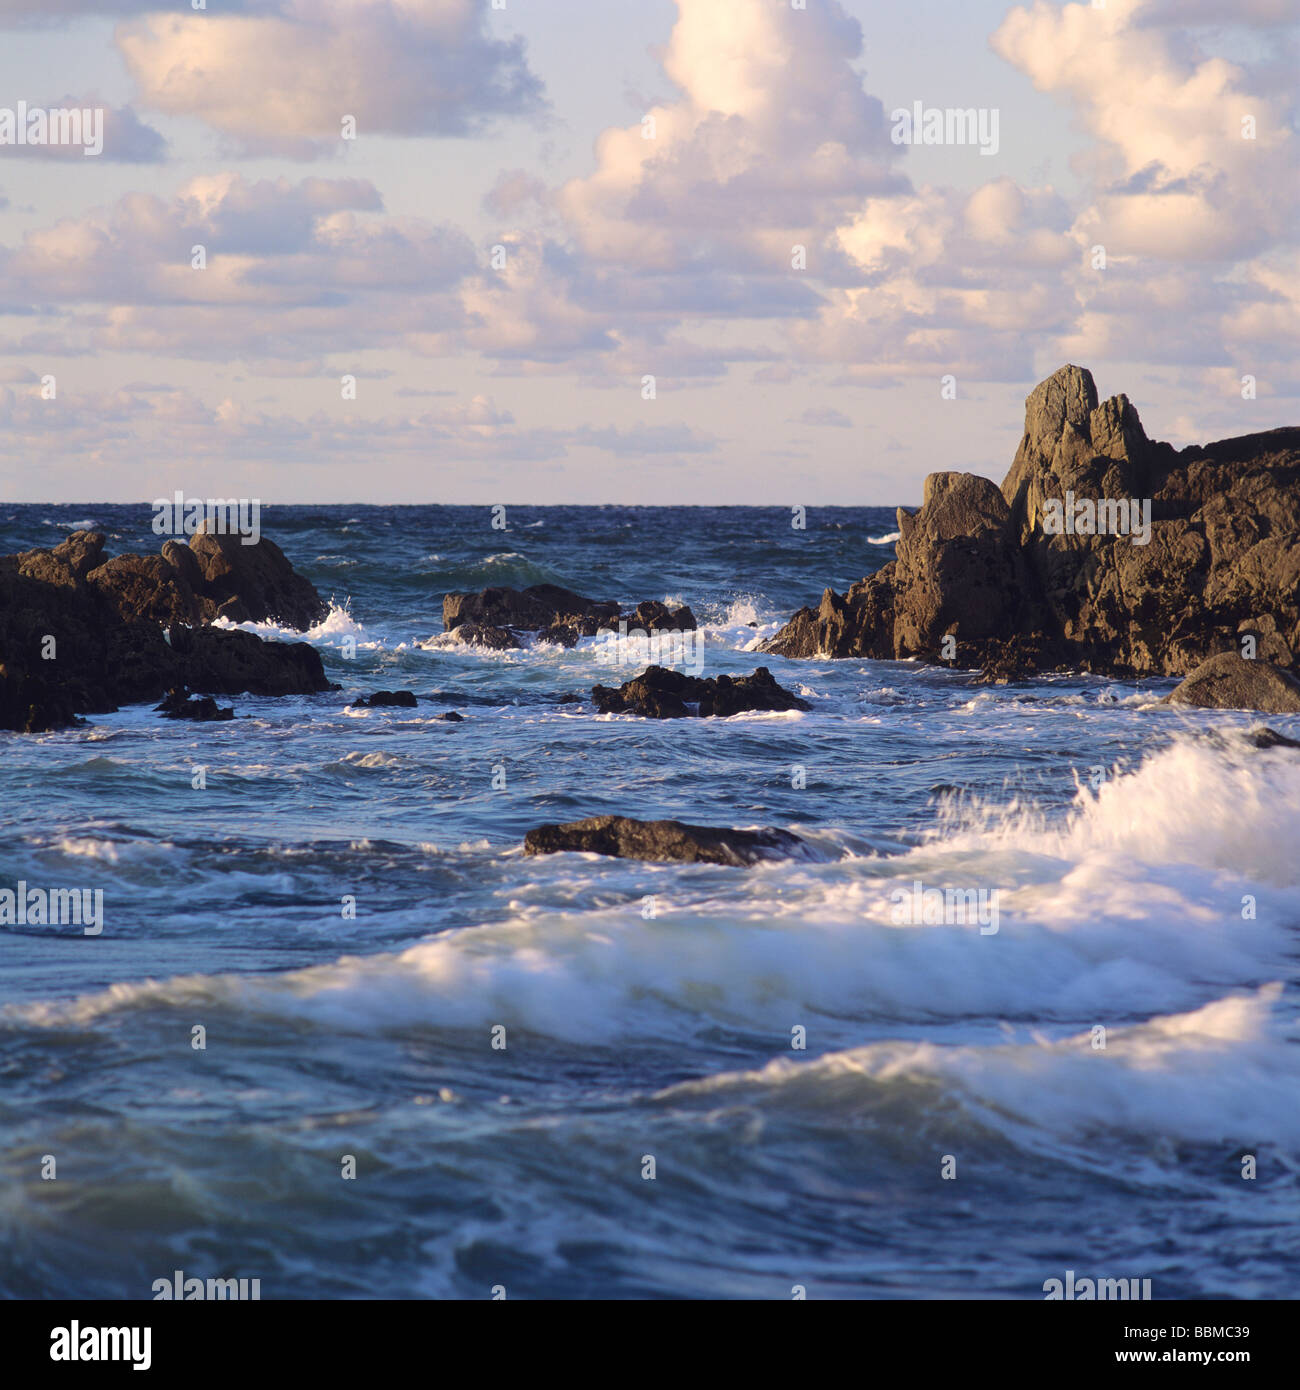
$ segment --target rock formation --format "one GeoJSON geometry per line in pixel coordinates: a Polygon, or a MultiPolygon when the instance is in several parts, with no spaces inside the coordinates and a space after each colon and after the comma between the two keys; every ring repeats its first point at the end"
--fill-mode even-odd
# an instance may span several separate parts
{"type": "Polygon", "coordinates": [[[519,648],[518,633],[529,632],[541,640],[572,647],[580,637],[591,637],[603,630],[617,631],[624,621],[629,631],[659,632],[695,630],[698,623],[687,605],[671,610],[659,601],[644,601],[631,614],[621,615],[617,601],[596,601],[556,585],[542,584],[522,590],[493,586],[476,593],[450,592],[443,599],[443,628],[467,643],[495,649],[519,648]]]}
{"type": "Polygon", "coordinates": [[[1181,450],[1148,440],[1134,406],[1122,395],[1099,404],[1092,375],[1069,365],[1038,386],[1027,399],[1023,439],[1002,487],[971,473],[937,473],[926,478],[921,509],[898,512],[897,558],[841,595],[827,589],[818,608],[803,608],[765,647],[778,655],[942,659],[1001,679],[1044,669],[1079,669],[1119,676],[1185,675],[1216,653],[1239,649],[1245,636],[1258,657],[1292,671],[1300,654],[1300,429],[1290,427],[1181,450]]]}
{"type": "Polygon", "coordinates": [[[264,539],[221,566],[214,557],[222,550],[206,543],[239,538],[195,536],[189,548],[168,541],[161,556],[106,556],[102,534],[78,531],[57,547],[0,557],[0,729],[33,732],[71,726],[81,714],[110,712],[122,704],[158,700],[176,687],[211,695],[306,693],[329,689],[318,652],[305,643],[264,642],[251,633],[204,626],[205,619],[221,613],[302,623],[325,608],[308,581],[297,575],[277,547],[264,539]],[[247,594],[237,588],[241,575],[250,582],[247,594]]]}

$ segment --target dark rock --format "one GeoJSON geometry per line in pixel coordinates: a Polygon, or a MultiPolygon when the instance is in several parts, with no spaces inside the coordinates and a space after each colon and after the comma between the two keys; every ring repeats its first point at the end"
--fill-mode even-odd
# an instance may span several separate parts
{"type": "Polygon", "coordinates": [[[418,702],[414,692],[407,690],[388,691],[381,690],[372,693],[368,698],[363,696],[352,702],[351,708],[398,707],[416,707],[418,702]]]}
{"type": "Polygon", "coordinates": [[[521,591],[506,587],[490,587],[476,593],[449,592],[443,599],[443,620],[445,630],[451,631],[465,624],[535,631],[575,617],[617,617],[618,604],[597,602],[556,585],[542,584],[529,587],[521,591]]]}
{"type": "Polygon", "coordinates": [[[1300,741],[1289,738],[1266,726],[1261,726],[1250,731],[1246,736],[1253,747],[1264,750],[1276,747],[1296,748],[1300,750],[1300,741]]]}
{"type": "Polygon", "coordinates": [[[749,711],[810,710],[809,704],[778,684],[765,666],[748,676],[699,678],[659,666],[650,666],[643,674],[615,689],[598,685],[592,689],[592,699],[600,713],[631,713],[653,718],[684,717],[697,714],[701,717],[722,717],[749,711]]]}
{"type": "Polygon", "coordinates": [[[673,820],[643,821],[619,816],[608,815],[562,824],[547,824],[528,831],[525,840],[525,853],[531,855],[565,852],[588,852],[617,857],[662,862],[710,863],[737,866],[750,865],[761,860],[800,855],[806,851],[806,843],[790,832],[774,829],[751,831],[692,825],[673,820]]]}
{"type": "MultiPolygon", "coordinates": [[[[201,530],[191,537],[189,545],[202,580],[195,588],[201,600],[203,619],[223,617],[233,622],[275,622],[302,632],[326,618],[329,608],[308,580],[298,574],[276,544],[265,537],[248,546],[238,534],[211,534],[201,530]]],[[[179,562],[173,550],[168,556],[183,579],[187,571],[186,562],[179,562]]]]}
{"type": "Polygon", "coordinates": [[[221,708],[211,696],[188,698],[185,690],[178,687],[169,692],[162,702],[155,707],[156,711],[164,714],[166,718],[206,722],[230,721],[234,718],[233,708],[221,708]]]}
{"type": "Polygon", "coordinates": [[[464,716],[455,711],[448,711],[438,716],[438,719],[449,722],[464,722],[464,716]]]}
{"type": "Polygon", "coordinates": [[[467,645],[472,645],[494,650],[505,650],[518,649],[521,645],[514,633],[507,628],[487,626],[472,622],[467,622],[457,626],[452,632],[456,640],[467,645]]]}
{"type": "Polygon", "coordinates": [[[1148,439],[1137,412],[1124,395],[1099,403],[1091,373],[1069,365],[1035,388],[1026,401],[1024,435],[1002,488],[969,474],[931,474],[918,512],[900,511],[897,558],[841,595],[827,589],[818,608],[802,608],[764,648],[787,657],[928,658],[985,671],[985,679],[1001,680],[1048,669],[1081,669],[1121,677],[1186,674],[1245,635],[1255,637],[1258,657],[1292,671],[1300,654],[1300,429],[1281,429],[1178,451],[1148,439]],[[1068,504],[1107,508],[1138,502],[1137,531],[1128,512],[1119,534],[1091,534],[1087,523],[1057,535],[1055,523],[1068,504]]]}
{"type": "Polygon", "coordinates": [[[698,623],[688,605],[671,610],[660,601],[644,601],[631,614],[621,615],[617,602],[594,600],[559,586],[543,584],[520,590],[504,587],[491,587],[475,593],[448,592],[443,601],[443,628],[476,645],[506,647],[505,633],[517,647],[517,632],[534,632],[539,640],[572,648],[580,638],[596,636],[601,630],[617,630],[622,622],[631,631],[653,632],[694,630],[698,623]]]}
{"type": "Polygon", "coordinates": [[[1221,652],[1196,668],[1162,703],[1181,704],[1201,708],[1256,710],[1269,713],[1285,713],[1300,712],[1300,679],[1262,660],[1246,660],[1235,651],[1221,652]]]}
{"type": "Polygon", "coordinates": [[[330,690],[318,653],[306,644],[265,642],[251,634],[186,624],[197,619],[195,593],[181,569],[161,557],[105,557],[103,536],[78,532],[54,549],[0,557],[0,728],[30,732],[73,726],[82,714],[110,712],[126,702],[157,701],[168,691],[179,686],[206,694],[288,694],[330,690]]]}
{"type": "Polygon", "coordinates": [[[626,623],[628,631],[640,630],[649,633],[665,631],[679,631],[696,630],[697,624],[694,614],[687,605],[671,610],[661,601],[648,600],[643,602],[630,614],[619,620],[626,623]]]}

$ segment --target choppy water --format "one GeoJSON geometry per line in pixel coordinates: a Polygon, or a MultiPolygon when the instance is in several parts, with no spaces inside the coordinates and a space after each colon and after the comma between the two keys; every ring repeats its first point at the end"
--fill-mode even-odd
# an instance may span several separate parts
{"type": "MultiPolygon", "coordinates": [[[[1037,1298],[1053,1276],[1150,1277],[1155,1297],[1300,1295],[1300,1041],[1296,1005],[1300,870],[1300,754],[1252,749],[1237,734],[1257,718],[1154,707],[1171,684],[1056,677],[989,689],[967,674],[904,663],[784,661],[751,650],[799,605],[875,569],[893,554],[890,509],[818,509],[799,533],[780,509],[510,508],[508,531],[492,531],[487,508],[268,508],[263,527],[336,606],[311,639],[342,691],[297,700],[237,699],[233,724],[176,725],[138,706],[53,736],[0,736],[0,883],[104,890],[104,931],[0,926],[0,1295],[145,1297],[170,1275],[261,1278],[263,1297],[625,1296],[933,1296],[1037,1298]],[[611,678],[590,647],[482,653],[439,642],[444,590],[548,580],[603,598],[688,601],[706,628],[706,672],[747,672],[762,662],[812,703],[812,712],[665,723],[599,716],[555,698],[611,678]],[[814,843],[823,861],[739,869],[521,855],[530,825],[608,812],[793,829],[814,843]],[[924,886],[999,889],[999,928],[896,922],[895,891],[924,886]],[[397,686],[431,697],[416,710],[346,710],[356,694],[397,686]],[[1242,1153],[1257,1155],[1258,1177],[1242,1180],[1242,1153]]],[[[56,542],[75,523],[107,530],[112,550],[155,550],[147,509],[0,506],[0,552],[56,542]]],[[[1300,719],[1271,716],[1272,726],[1300,738],[1300,719]]]]}

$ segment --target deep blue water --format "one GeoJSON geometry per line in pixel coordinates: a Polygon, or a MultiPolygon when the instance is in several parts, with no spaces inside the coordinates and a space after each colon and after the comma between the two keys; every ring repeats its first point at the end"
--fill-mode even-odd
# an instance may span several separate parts
{"type": "MultiPolygon", "coordinates": [[[[1253,716],[1156,707],[1171,685],[1061,676],[986,688],[968,673],[904,663],[779,660],[751,648],[828,584],[840,590],[892,557],[893,509],[812,509],[801,532],[783,509],[509,508],[503,532],[485,508],[268,507],[261,525],[335,607],[310,639],[342,690],[305,699],[236,698],[232,724],[176,725],[140,705],[46,737],[0,735],[0,883],[103,890],[104,931],[0,925],[0,1295],[144,1297],[170,1273],[262,1279],[262,1297],[468,1297],[792,1296],[1042,1297],[1043,1281],[1065,1275],[1151,1278],[1155,1297],[1300,1295],[1296,926],[1300,925],[1300,758],[1244,745],[1253,716]],[[446,590],[555,581],[599,598],[689,602],[706,630],[705,673],[769,668],[813,704],[810,713],[662,722],[600,717],[556,697],[636,674],[602,665],[592,644],[490,654],[443,641],[440,602],[446,590]],[[744,869],[522,856],[528,827],[605,812],[796,830],[821,857],[744,869]],[[995,933],[968,922],[898,922],[898,897],[915,885],[999,893],[995,933]],[[423,697],[418,709],[347,710],[357,694],[399,686],[423,697]]],[[[53,543],[81,523],[108,532],[111,551],[156,551],[148,507],[0,505],[0,553],[53,543]]],[[[1300,737],[1300,719],[1267,722],[1300,737]]]]}

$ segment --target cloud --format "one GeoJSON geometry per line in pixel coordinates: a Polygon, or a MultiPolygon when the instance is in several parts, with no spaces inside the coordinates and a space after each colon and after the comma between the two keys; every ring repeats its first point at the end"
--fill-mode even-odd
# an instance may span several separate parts
{"type": "MultiPolygon", "coordinates": [[[[994,50],[1030,77],[1037,89],[1067,100],[1095,142],[1078,166],[1089,185],[1089,204],[1080,213],[1077,226],[1090,243],[1105,245],[1111,255],[1182,261],[1228,261],[1252,256],[1295,234],[1300,192],[1295,173],[1299,152],[1290,121],[1295,79],[1267,66],[1232,61],[1203,49],[1188,28],[1189,14],[1148,0],[1113,0],[1101,10],[1080,3],[1056,7],[1038,1],[1033,7],[1012,9],[991,39],[994,50]]],[[[1239,15],[1235,5],[1217,7],[1220,24],[1231,24],[1239,15]]],[[[1255,21],[1275,8],[1257,4],[1239,11],[1255,21]]]]}
{"type": "Polygon", "coordinates": [[[825,243],[839,216],[866,194],[907,186],[892,167],[900,152],[889,140],[883,106],[865,92],[853,65],[863,49],[860,26],[833,0],[796,10],[784,0],[678,0],[679,15],[663,58],[665,73],[681,91],[681,99],[651,109],[641,124],[605,131],[596,143],[596,172],[565,184],[555,202],[584,255],[632,269],[673,272],[688,269],[789,277],[794,245],[815,248],[825,243]]]}
{"type": "Polygon", "coordinates": [[[463,136],[478,133],[497,118],[534,114],[542,109],[542,85],[528,67],[522,39],[495,39],[488,34],[487,7],[475,0],[282,0],[278,3],[247,4],[245,13],[151,13],[118,26],[115,40],[144,106],[176,116],[194,116],[236,141],[248,154],[305,157],[340,149],[344,116],[355,118],[357,139],[375,135],[463,136]]]}
{"type": "Polygon", "coordinates": [[[809,407],[793,422],[816,427],[852,428],[853,422],[849,417],[833,407],[809,407]]]}
{"type": "MultiPolygon", "coordinates": [[[[158,131],[141,120],[131,106],[108,107],[96,94],[78,97],[64,95],[56,101],[45,103],[28,101],[28,109],[102,112],[102,151],[93,157],[95,162],[142,164],[163,162],[167,152],[167,141],[158,131]]],[[[18,145],[0,147],[0,159],[72,160],[80,163],[88,158],[83,144],[62,144],[18,145]]]]}

